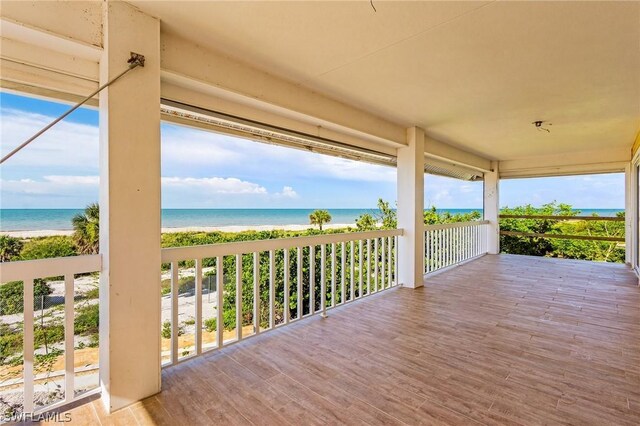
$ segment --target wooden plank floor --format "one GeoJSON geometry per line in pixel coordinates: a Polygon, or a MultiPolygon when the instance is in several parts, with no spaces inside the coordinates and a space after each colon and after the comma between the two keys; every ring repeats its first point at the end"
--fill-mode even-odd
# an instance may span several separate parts
{"type": "Polygon", "coordinates": [[[312,318],[166,370],[163,374],[163,392],[107,418],[98,400],[71,411],[75,423],[196,425],[213,424],[317,425],[332,424],[545,424],[640,425],[640,291],[635,277],[626,266],[565,260],[503,255],[485,257],[430,277],[421,290],[395,289],[333,311],[327,319],[312,318]]]}

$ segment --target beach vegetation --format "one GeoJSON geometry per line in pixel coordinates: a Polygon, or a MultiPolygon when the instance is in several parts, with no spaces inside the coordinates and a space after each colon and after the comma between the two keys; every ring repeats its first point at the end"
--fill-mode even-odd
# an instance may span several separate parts
{"type": "MultiPolygon", "coordinates": [[[[13,281],[0,285],[0,315],[10,315],[23,312],[24,306],[24,285],[22,281],[13,281]]],[[[36,279],[34,282],[34,307],[38,306],[42,298],[52,293],[52,289],[48,283],[41,279],[36,279]]]]}
{"type": "Polygon", "coordinates": [[[71,238],[64,236],[53,236],[49,237],[31,238],[24,245],[20,255],[20,260],[29,260],[59,257],[75,256],[75,255],[79,254],[71,238]]]}
{"type": "Polygon", "coordinates": [[[99,330],[99,306],[96,302],[92,304],[86,304],[76,309],[74,321],[74,331],[76,334],[87,335],[97,334],[99,330]]]}
{"type": "MultiPolygon", "coordinates": [[[[585,260],[614,262],[623,263],[625,258],[625,248],[624,243],[604,241],[574,240],[569,239],[500,235],[500,244],[502,253],[585,260]]],[[[568,220],[546,219],[507,219],[500,219],[500,229],[504,231],[513,231],[529,233],[589,236],[625,237],[625,224],[622,220],[618,222],[608,221],[588,221],[577,218],[568,220]]],[[[571,205],[555,202],[536,207],[530,205],[520,206],[512,208],[506,207],[501,210],[501,214],[535,216],[565,216],[570,217],[579,215],[579,211],[573,209],[571,205]]],[[[624,217],[624,212],[618,212],[617,217],[624,217]]]]}
{"type": "Polygon", "coordinates": [[[23,247],[23,242],[18,238],[6,235],[0,235],[0,262],[5,262],[17,259],[21,252],[23,247]]]}

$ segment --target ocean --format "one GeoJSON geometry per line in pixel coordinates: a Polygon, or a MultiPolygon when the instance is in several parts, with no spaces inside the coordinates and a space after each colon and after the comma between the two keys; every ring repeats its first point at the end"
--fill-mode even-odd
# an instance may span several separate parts
{"type": "MultiPolygon", "coordinates": [[[[304,225],[309,223],[308,216],[314,209],[162,209],[162,228],[197,227],[246,226],[261,225],[304,225]]],[[[82,209],[0,209],[0,231],[72,230],[71,220],[74,215],[83,211],[82,209]]],[[[376,208],[369,209],[327,209],[333,217],[331,223],[338,224],[355,224],[356,219],[363,213],[378,213],[376,208]]],[[[613,216],[622,209],[577,209],[584,215],[590,215],[596,213],[601,216],[613,216]]],[[[439,212],[466,213],[481,209],[438,209],[439,212]]]]}

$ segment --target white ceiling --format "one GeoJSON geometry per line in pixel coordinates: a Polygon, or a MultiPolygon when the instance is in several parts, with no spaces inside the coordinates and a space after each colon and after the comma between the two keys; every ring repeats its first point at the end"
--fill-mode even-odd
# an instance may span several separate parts
{"type": "Polygon", "coordinates": [[[640,2],[374,2],[376,13],[368,2],[162,2],[132,1],[138,8],[161,19],[163,32],[174,34],[403,125],[420,125],[434,138],[492,159],[507,160],[562,153],[630,147],[640,127],[640,2]],[[551,121],[550,133],[535,130],[533,120],[551,121]]]}

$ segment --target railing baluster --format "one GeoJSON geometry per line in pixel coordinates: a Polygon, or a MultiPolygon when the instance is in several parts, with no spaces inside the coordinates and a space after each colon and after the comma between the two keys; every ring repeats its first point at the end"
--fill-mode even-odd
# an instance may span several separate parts
{"type": "Polygon", "coordinates": [[[195,349],[197,356],[202,353],[202,259],[196,259],[195,262],[195,349]]]}
{"type": "Polygon", "coordinates": [[[443,267],[444,257],[444,230],[438,230],[438,251],[439,249],[438,258],[438,269],[442,268],[443,267]]]}
{"type": "Polygon", "coordinates": [[[456,234],[458,235],[456,239],[456,246],[455,251],[458,253],[456,257],[456,261],[453,263],[458,263],[463,261],[465,258],[464,235],[465,228],[456,228],[456,234]]]}
{"type": "Polygon", "coordinates": [[[427,230],[425,230],[425,274],[431,272],[431,232],[427,230]]]}
{"type": "Polygon", "coordinates": [[[371,240],[367,238],[367,295],[371,294],[371,240]]]}
{"type": "Polygon", "coordinates": [[[303,299],[302,295],[303,289],[302,283],[303,279],[303,251],[302,247],[297,247],[297,308],[297,314],[296,319],[301,319],[303,312],[302,307],[303,299]]]}
{"type": "Polygon", "coordinates": [[[449,254],[449,261],[447,266],[453,265],[456,260],[457,251],[456,249],[457,245],[456,234],[457,229],[453,228],[449,230],[449,242],[448,246],[449,254]]]}
{"type": "Polygon", "coordinates": [[[359,242],[358,247],[359,245],[358,254],[359,252],[358,261],[359,265],[358,270],[359,268],[358,285],[358,298],[362,297],[363,295],[363,260],[364,255],[363,254],[363,250],[364,246],[363,244],[363,240],[359,240],[359,242]]]}
{"type": "Polygon", "coordinates": [[[374,274],[375,288],[375,292],[379,292],[379,239],[375,237],[374,244],[374,274]]]}
{"type": "Polygon", "coordinates": [[[309,261],[310,265],[309,270],[310,299],[310,304],[309,315],[313,315],[315,312],[315,269],[316,265],[315,252],[315,246],[310,246],[310,256],[309,261]]]}
{"type": "Polygon", "coordinates": [[[454,264],[457,260],[457,238],[456,240],[457,228],[449,228],[448,232],[450,236],[448,245],[449,255],[449,261],[447,266],[454,264]]]}
{"type": "Polygon", "coordinates": [[[341,286],[340,303],[343,304],[346,302],[346,282],[345,284],[346,276],[346,247],[345,242],[341,242],[341,286]]]}
{"type": "Polygon", "coordinates": [[[331,295],[331,305],[332,307],[336,306],[336,244],[332,242],[331,249],[331,289],[330,287],[331,295]]]}
{"type": "Polygon", "coordinates": [[[381,288],[384,289],[386,288],[386,281],[385,277],[386,271],[386,240],[385,238],[381,238],[381,253],[380,272],[381,284],[381,288]]]}
{"type": "Polygon", "coordinates": [[[172,348],[171,355],[173,364],[177,363],[179,354],[179,338],[178,334],[179,302],[178,296],[179,288],[179,270],[177,262],[171,262],[171,340],[172,348]]]}
{"type": "Polygon", "coordinates": [[[399,274],[398,273],[399,264],[398,259],[401,253],[399,251],[399,237],[395,235],[394,240],[395,251],[394,268],[395,266],[394,279],[395,285],[399,285],[398,278],[399,274]]]}
{"type": "Polygon", "coordinates": [[[326,244],[322,244],[321,247],[321,289],[320,293],[321,302],[320,307],[322,316],[326,318],[326,244]]]}
{"type": "Polygon", "coordinates": [[[254,334],[259,334],[260,330],[260,266],[260,252],[253,252],[253,276],[254,280],[253,305],[253,320],[254,334]]]}
{"type": "Polygon", "coordinates": [[[436,258],[437,254],[436,239],[436,234],[432,229],[430,232],[431,247],[432,245],[431,253],[431,257],[430,261],[431,267],[431,272],[433,272],[436,268],[436,258]]]}
{"type": "Polygon", "coordinates": [[[392,287],[393,283],[392,276],[392,271],[393,259],[392,252],[393,246],[392,248],[393,241],[392,237],[387,237],[388,241],[388,272],[387,270],[388,278],[388,287],[392,287]]]}
{"type": "Polygon", "coordinates": [[[468,239],[467,237],[468,227],[463,227],[460,229],[461,239],[461,244],[460,248],[461,252],[461,256],[460,260],[462,261],[468,259],[468,247],[467,243],[468,239]]]}
{"type": "Polygon", "coordinates": [[[34,409],[34,316],[34,289],[35,283],[33,279],[25,279],[23,282],[23,310],[24,314],[23,329],[23,375],[24,391],[23,412],[28,413],[33,413],[34,409]]]}
{"type": "Polygon", "coordinates": [[[284,248],[284,292],[283,290],[284,295],[284,323],[287,324],[289,323],[290,312],[289,308],[290,286],[290,253],[288,248],[284,248]]]}
{"type": "Polygon", "coordinates": [[[216,271],[217,269],[216,278],[216,326],[217,324],[216,332],[216,343],[218,348],[222,348],[223,344],[224,329],[223,316],[223,312],[224,306],[223,302],[224,290],[224,256],[216,256],[216,271]]]}
{"type": "Polygon", "coordinates": [[[275,326],[275,272],[276,274],[275,265],[275,250],[270,250],[269,253],[269,319],[270,329],[273,329],[275,326]]]}
{"type": "Polygon", "coordinates": [[[64,341],[65,387],[65,402],[71,402],[74,397],[74,321],[74,274],[67,274],[64,278],[64,341]]]}
{"type": "Polygon", "coordinates": [[[353,239],[350,243],[350,299],[352,302],[355,298],[355,274],[354,276],[355,270],[355,242],[353,239]]]}
{"type": "Polygon", "coordinates": [[[427,230],[424,234],[424,238],[427,248],[425,256],[425,260],[424,264],[425,272],[431,272],[431,258],[433,255],[433,249],[432,240],[431,238],[432,232],[427,230]]]}
{"type": "Polygon", "coordinates": [[[243,298],[242,287],[243,281],[242,279],[243,267],[242,263],[243,259],[243,254],[237,254],[236,257],[236,336],[238,341],[242,340],[242,325],[243,311],[242,313],[243,305],[243,298]]]}

